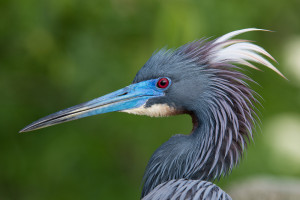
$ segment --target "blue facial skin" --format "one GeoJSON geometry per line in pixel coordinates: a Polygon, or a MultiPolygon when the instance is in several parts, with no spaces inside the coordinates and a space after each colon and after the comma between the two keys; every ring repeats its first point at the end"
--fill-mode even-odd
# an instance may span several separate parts
{"type": "Polygon", "coordinates": [[[164,91],[169,88],[171,84],[171,81],[168,77],[169,83],[168,87],[162,89],[157,87],[157,83],[160,78],[145,81],[130,85],[126,87],[111,93],[95,99],[63,110],[52,114],[38,120],[27,126],[19,132],[26,132],[50,126],[68,121],[75,120],[81,118],[104,113],[126,110],[140,107],[141,106],[146,103],[149,99],[163,96],[165,95],[164,91]]]}

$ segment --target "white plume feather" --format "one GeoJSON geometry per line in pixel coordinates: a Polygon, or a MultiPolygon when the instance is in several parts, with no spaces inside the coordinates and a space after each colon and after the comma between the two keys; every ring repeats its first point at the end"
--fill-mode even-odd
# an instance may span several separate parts
{"type": "Polygon", "coordinates": [[[268,31],[264,29],[250,28],[234,31],[224,35],[214,41],[213,45],[215,45],[210,51],[209,59],[211,63],[219,63],[223,62],[230,63],[234,63],[244,65],[255,69],[259,69],[247,61],[258,63],[263,65],[271,69],[277,73],[281,76],[286,79],[286,77],[272,64],[265,58],[262,56],[264,56],[276,62],[276,61],[265,49],[246,40],[229,40],[238,35],[246,32],[255,31],[268,31]]]}

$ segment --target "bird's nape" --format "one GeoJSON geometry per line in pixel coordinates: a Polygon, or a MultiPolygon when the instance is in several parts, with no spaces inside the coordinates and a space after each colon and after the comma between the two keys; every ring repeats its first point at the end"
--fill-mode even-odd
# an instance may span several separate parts
{"type": "MultiPolygon", "coordinates": [[[[265,57],[276,60],[261,47],[246,40],[230,40],[233,36],[250,31],[262,31],[252,28],[232,32],[212,41],[196,41],[185,45],[175,50],[162,50],[153,55],[138,73],[135,78],[137,82],[149,79],[154,73],[157,77],[164,73],[173,80],[173,86],[165,93],[170,105],[191,115],[193,119],[194,127],[190,135],[177,135],[172,137],[154,152],[145,171],[142,197],[144,197],[157,186],[162,183],[183,178],[190,180],[201,180],[212,181],[228,174],[239,162],[248,143],[253,137],[252,132],[257,120],[256,109],[257,100],[255,92],[247,84],[253,80],[247,76],[239,69],[245,66],[257,69],[252,63],[257,63],[271,69],[285,78],[265,57]]],[[[153,99],[147,102],[146,106],[151,106],[159,103],[153,99]]]]}

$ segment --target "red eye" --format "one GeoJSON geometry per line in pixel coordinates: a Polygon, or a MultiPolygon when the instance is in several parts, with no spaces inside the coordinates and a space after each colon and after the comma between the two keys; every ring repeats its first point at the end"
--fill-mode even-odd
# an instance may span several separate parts
{"type": "Polygon", "coordinates": [[[163,78],[159,79],[157,83],[157,87],[161,88],[165,88],[168,87],[169,83],[169,80],[166,78],[163,78]]]}

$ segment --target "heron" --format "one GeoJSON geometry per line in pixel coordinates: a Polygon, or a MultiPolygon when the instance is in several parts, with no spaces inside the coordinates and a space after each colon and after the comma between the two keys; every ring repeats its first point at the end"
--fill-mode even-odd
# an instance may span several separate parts
{"type": "Polygon", "coordinates": [[[204,39],[196,40],[175,49],[164,48],[154,53],[138,72],[130,85],[111,93],[49,115],[38,120],[23,128],[20,132],[26,132],[85,117],[116,111],[140,115],[145,115],[153,117],[164,117],[173,115],[186,114],[191,115],[193,126],[191,134],[178,134],[173,136],[159,147],[150,158],[144,174],[141,199],[156,199],[231,199],[229,195],[212,182],[230,173],[234,167],[238,165],[248,144],[253,138],[253,131],[258,120],[256,108],[259,103],[258,95],[249,85],[253,80],[244,73],[243,68],[248,67],[258,70],[257,64],[271,69],[284,78],[284,76],[270,61],[276,61],[266,50],[249,40],[233,39],[237,35],[252,31],[267,31],[263,29],[249,28],[231,32],[212,40],[204,39]]]}

